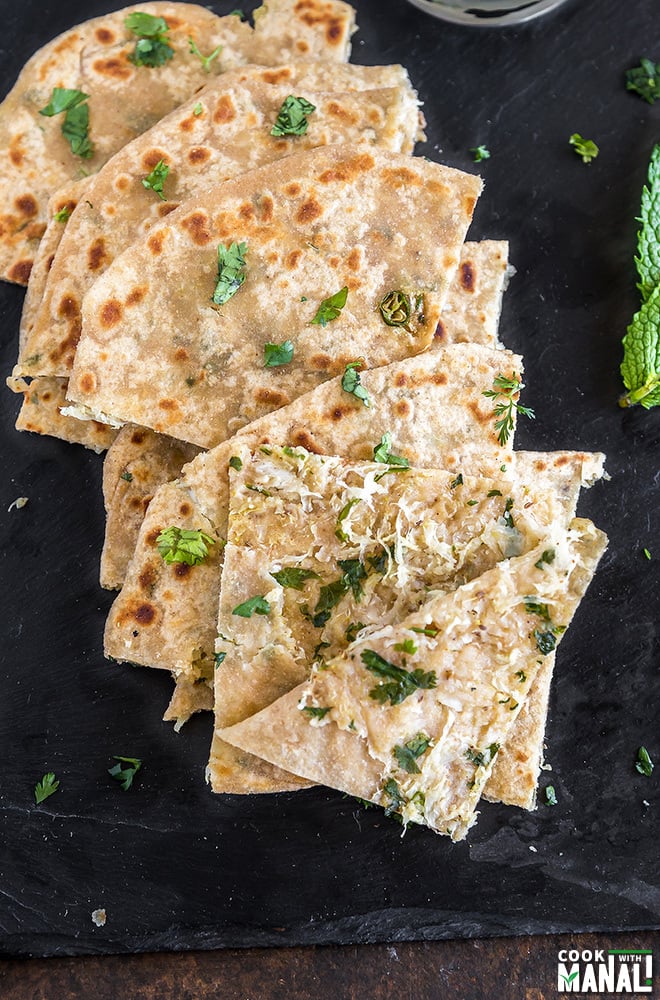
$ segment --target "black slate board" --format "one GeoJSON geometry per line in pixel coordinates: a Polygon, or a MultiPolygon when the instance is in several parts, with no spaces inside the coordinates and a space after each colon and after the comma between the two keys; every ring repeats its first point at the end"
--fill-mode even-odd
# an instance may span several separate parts
{"type": "MultiPolygon", "coordinates": [[[[17,397],[0,394],[3,472],[0,505],[3,640],[0,709],[1,808],[0,954],[24,955],[74,954],[252,945],[339,943],[660,926],[657,840],[658,778],[637,775],[633,761],[641,743],[658,759],[660,539],[658,522],[660,412],[618,408],[620,340],[638,301],[632,262],[640,194],[650,150],[660,135],[660,112],[624,90],[623,72],[644,54],[660,60],[655,6],[643,0],[573,0],[555,14],[519,30],[475,30],[444,25],[398,0],[355,0],[361,30],[354,40],[353,62],[404,62],[425,103],[429,140],[418,153],[472,170],[469,148],[485,143],[493,156],[479,168],[487,181],[470,237],[508,237],[518,273],[506,296],[501,334],[508,346],[526,356],[526,403],[536,408],[537,420],[520,425],[517,447],[605,450],[612,481],[585,494],[580,508],[611,535],[611,547],[560,651],[547,738],[559,804],[530,814],[486,804],[468,842],[458,845],[414,827],[405,835],[379,812],[324,789],[266,798],[213,797],[203,782],[211,718],[196,718],[178,735],[160,721],[171,687],[161,673],[104,662],[101,651],[102,627],[110,599],[95,582],[103,527],[99,458],[79,448],[13,431],[17,397]],[[145,759],[134,788],[126,795],[105,773],[116,753],[145,759]],[[600,158],[585,167],[567,144],[574,130],[600,143],[600,158]],[[36,809],[32,786],[49,769],[62,778],[59,792],[36,809]],[[93,926],[91,911],[106,908],[106,927],[93,926]],[[30,498],[24,510],[6,511],[20,494],[30,498]]],[[[24,61],[40,44],[80,20],[109,10],[109,2],[2,3],[1,81],[7,90],[24,61]]],[[[0,287],[2,372],[9,372],[15,358],[22,291],[0,287]]],[[[220,14],[234,7],[229,0],[210,5],[220,14]]]]}

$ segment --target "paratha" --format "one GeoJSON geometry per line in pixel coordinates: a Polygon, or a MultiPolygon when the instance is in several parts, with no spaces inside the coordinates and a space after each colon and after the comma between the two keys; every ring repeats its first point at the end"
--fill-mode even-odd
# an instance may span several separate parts
{"type": "Polygon", "coordinates": [[[334,146],[296,154],[222,184],[179,208],[118,258],[88,292],[83,304],[83,328],[67,393],[76,406],[69,411],[108,421],[137,423],[204,447],[212,447],[247,423],[285,404],[358,361],[370,369],[424,350],[432,340],[481,184],[478,177],[401,154],[334,146]],[[246,254],[237,292],[226,301],[218,247],[246,254]],[[386,311],[392,296],[406,295],[407,315],[386,311]],[[267,344],[276,350],[286,344],[290,357],[271,366],[267,344]],[[224,301],[218,306],[212,300],[217,280],[224,301]]]}
{"type": "Polygon", "coordinates": [[[89,20],[56,37],[30,58],[0,109],[0,278],[26,285],[37,246],[47,224],[46,208],[49,197],[64,184],[81,176],[81,166],[87,173],[96,171],[111,155],[208,83],[209,73],[215,75],[240,64],[297,58],[346,61],[355,20],[352,8],[338,0],[271,0],[256,14],[256,30],[236,15],[221,17],[196,4],[148,2],[89,20]],[[89,96],[89,132],[94,154],[86,159],[75,156],[61,131],[62,114],[47,118],[38,113],[48,104],[55,86],[80,91],[89,96]],[[166,19],[173,56],[157,67],[135,65],[130,59],[139,37],[124,24],[127,16],[137,11],[166,19]],[[190,50],[190,36],[205,56],[222,46],[220,54],[207,64],[190,50]]]}
{"type": "Polygon", "coordinates": [[[117,429],[99,421],[81,421],[62,415],[62,409],[66,404],[67,379],[45,376],[31,382],[23,392],[23,402],[15,425],[17,430],[54,436],[74,444],[80,444],[98,453],[102,452],[109,448],[117,434],[117,429]]]}
{"type": "Polygon", "coordinates": [[[576,519],[568,531],[557,529],[528,554],[507,560],[451,593],[434,597],[398,625],[389,626],[356,641],[345,652],[316,671],[312,679],[261,712],[221,732],[222,738],[291,772],[385,806],[387,813],[397,813],[406,822],[422,823],[458,841],[464,837],[476,818],[475,810],[499,750],[506,742],[549,646],[560,641],[591,578],[608,539],[589,522],[576,519]],[[550,609],[551,622],[542,621],[533,606],[550,609]],[[543,554],[550,545],[556,554],[552,563],[543,563],[543,554]]]}

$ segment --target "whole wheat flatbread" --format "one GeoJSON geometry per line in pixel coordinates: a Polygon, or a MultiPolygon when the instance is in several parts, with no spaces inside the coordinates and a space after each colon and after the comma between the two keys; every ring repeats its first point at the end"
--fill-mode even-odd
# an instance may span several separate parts
{"type": "Polygon", "coordinates": [[[34,380],[23,390],[23,402],[15,425],[17,430],[53,436],[75,444],[80,444],[98,453],[102,452],[109,448],[117,434],[117,429],[97,421],[80,421],[63,415],[61,411],[66,404],[67,379],[47,376],[34,380]]]}
{"type": "MultiPolygon", "coordinates": [[[[552,621],[565,629],[588,585],[608,539],[589,522],[575,520],[568,531],[556,529],[531,553],[505,561],[452,593],[433,598],[398,625],[386,627],[352,645],[308,682],[242,723],[221,731],[222,738],[295,774],[381,804],[407,821],[423,823],[455,840],[463,839],[476,817],[475,810],[499,750],[506,742],[543,659],[538,640],[539,618],[524,602],[530,596],[552,608],[552,621]],[[375,696],[376,688],[385,683],[367,669],[361,654],[374,653],[408,673],[417,670],[436,682],[395,704],[375,696]],[[429,745],[415,760],[418,774],[406,770],[394,748],[405,749],[423,733],[429,745]],[[557,552],[554,562],[540,570],[536,566],[548,544],[557,552]],[[329,708],[323,719],[306,718],[303,707],[329,708]],[[414,650],[408,645],[404,656],[400,648],[413,638],[414,650]],[[438,634],[427,635],[414,630],[429,629],[438,634]]],[[[554,638],[559,642],[564,632],[557,631],[554,638]]]]}
{"type": "Polygon", "coordinates": [[[209,82],[202,61],[190,51],[188,40],[191,36],[205,55],[221,45],[221,54],[209,64],[212,76],[244,63],[300,58],[346,61],[350,50],[349,40],[354,26],[354,11],[346,4],[333,0],[271,0],[257,13],[255,30],[238,16],[219,17],[203,7],[187,3],[147,2],[87,21],[58,36],[31,57],[0,109],[0,278],[26,285],[36,249],[48,221],[46,213],[48,199],[59,187],[80,176],[80,168],[93,173],[119,149],[209,82]],[[50,100],[53,87],[76,89],[89,95],[90,137],[95,147],[92,159],[75,157],[61,131],[61,115],[46,119],[38,113],[50,100]],[[166,19],[174,58],[155,68],[133,65],[129,59],[138,38],[124,26],[127,14],[138,11],[166,19]]]}
{"type": "Polygon", "coordinates": [[[431,342],[482,182],[476,177],[431,162],[373,149],[360,152],[336,145],[296,154],[227,182],[176,210],[145,239],[124,252],[88,292],[83,305],[83,328],[69,385],[69,396],[86,414],[138,423],[205,447],[212,447],[245,424],[291,401],[361,358],[368,369],[420,352],[431,342]],[[211,301],[216,282],[218,244],[247,243],[246,282],[219,308],[211,301]],[[403,289],[419,303],[406,326],[387,326],[378,305],[390,291],[403,289]],[[322,303],[345,287],[349,298],[338,316],[325,324],[312,322],[322,303]],[[265,344],[293,343],[293,360],[279,367],[264,366],[265,344]]]}

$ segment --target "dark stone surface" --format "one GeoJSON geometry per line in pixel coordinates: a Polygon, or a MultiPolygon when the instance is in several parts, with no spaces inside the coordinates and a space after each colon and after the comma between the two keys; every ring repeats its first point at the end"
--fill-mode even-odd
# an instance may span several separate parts
{"type": "MultiPolygon", "coordinates": [[[[501,332],[506,345],[525,355],[528,403],[538,418],[519,427],[518,447],[605,450],[611,479],[583,497],[580,509],[611,535],[611,546],[559,652],[547,739],[559,805],[530,814],[486,804],[468,842],[455,846],[423,829],[401,830],[379,813],[324,789],[271,797],[213,797],[203,782],[211,718],[197,718],[178,735],[159,721],[171,691],[167,676],[103,661],[101,649],[103,620],[111,599],[95,582],[103,528],[99,458],[64,443],[13,432],[17,398],[3,392],[0,412],[4,476],[0,482],[0,540],[4,634],[0,670],[0,814],[0,951],[6,955],[58,955],[270,945],[355,943],[660,926],[657,841],[658,779],[638,776],[633,763],[640,743],[660,762],[658,734],[660,545],[658,514],[660,411],[622,411],[617,405],[622,336],[638,301],[632,260],[641,187],[653,142],[660,137],[659,112],[624,90],[623,71],[653,50],[657,17],[653,3],[578,0],[522,30],[476,31],[438,23],[400,0],[356,0],[361,30],[354,40],[354,62],[404,61],[425,103],[429,140],[418,152],[472,170],[469,148],[484,143],[493,156],[479,167],[487,183],[470,236],[509,238],[517,274],[506,296],[501,332]],[[127,795],[106,775],[114,754],[142,757],[145,765],[127,795]],[[586,167],[567,144],[574,130],[600,144],[600,158],[586,167]],[[62,780],[58,793],[35,808],[32,786],[49,769],[62,780]],[[100,906],[108,911],[106,927],[94,927],[90,913],[100,906]],[[27,507],[7,513],[11,501],[28,495],[27,507]]],[[[104,3],[5,3],[1,76],[7,87],[28,55],[56,32],[112,6],[104,3]]],[[[15,357],[22,291],[4,285],[0,290],[2,371],[9,372],[15,357]]],[[[212,5],[219,13],[232,9],[234,1],[212,5]]]]}

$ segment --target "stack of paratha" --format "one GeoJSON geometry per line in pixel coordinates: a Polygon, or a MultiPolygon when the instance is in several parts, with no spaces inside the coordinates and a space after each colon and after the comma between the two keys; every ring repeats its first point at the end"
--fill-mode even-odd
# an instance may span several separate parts
{"type": "Polygon", "coordinates": [[[535,453],[512,450],[523,361],[500,345],[498,325],[509,248],[502,242],[464,243],[481,184],[477,177],[410,155],[424,122],[404,68],[347,66],[353,11],[335,0],[272,0],[255,14],[255,27],[187,4],[147,4],[92,21],[66,34],[32,58],[0,112],[8,139],[0,186],[5,201],[3,277],[29,283],[11,386],[25,395],[17,426],[107,450],[103,483],[107,528],[101,563],[102,586],[120,590],[106,626],[105,651],[114,659],[172,671],[176,688],[165,717],[181,727],[194,711],[215,710],[215,727],[207,777],[216,792],[274,792],[320,782],[383,805],[387,813],[461,839],[473,823],[480,798],[534,808],[554,654],[607,541],[600,531],[575,515],[580,489],[603,476],[603,455],[574,452],[535,453]],[[56,118],[38,119],[55,86],[87,93],[93,149],[82,178],[56,118]],[[134,14],[163,19],[172,54],[158,67],[136,65],[134,14]]]}

